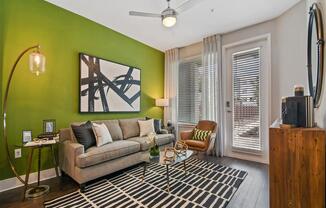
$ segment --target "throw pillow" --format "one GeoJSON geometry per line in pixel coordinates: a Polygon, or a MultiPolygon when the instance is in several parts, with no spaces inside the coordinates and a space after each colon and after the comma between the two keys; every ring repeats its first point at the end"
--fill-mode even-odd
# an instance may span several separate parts
{"type": "Polygon", "coordinates": [[[146,136],[150,133],[155,132],[154,126],[154,122],[153,119],[149,119],[151,120],[144,120],[146,121],[138,120],[138,121],[140,129],[140,137],[146,136]]]}
{"type": "Polygon", "coordinates": [[[208,139],[212,132],[211,130],[207,131],[209,130],[202,130],[195,128],[194,131],[192,139],[194,140],[205,141],[207,139],[208,139]]]}
{"type": "MultiPolygon", "coordinates": [[[[153,119],[154,121],[154,125],[155,133],[160,134],[161,134],[161,119],[153,119]]],[[[147,117],[146,116],[146,120],[149,120],[153,118],[147,117]]]]}
{"type": "Polygon", "coordinates": [[[96,143],[97,147],[102,146],[105,144],[113,142],[111,135],[107,127],[104,123],[99,124],[95,123],[93,123],[93,131],[95,135],[96,141],[96,143]]]}
{"type": "Polygon", "coordinates": [[[75,125],[71,125],[71,127],[78,142],[84,146],[85,151],[92,146],[94,146],[96,145],[96,141],[94,133],[92,127],[93,126],[91,122],[89,121],[87,121],[87,122],[78,126],[75,125]]]}

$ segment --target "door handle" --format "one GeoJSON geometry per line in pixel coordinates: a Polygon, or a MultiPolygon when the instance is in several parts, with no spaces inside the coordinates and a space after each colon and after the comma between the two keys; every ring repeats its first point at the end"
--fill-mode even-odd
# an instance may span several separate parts
{"type": "Polygon", "coordinates": [[[232,113],[232,111],[231,110],[227,110],[228,113],[232,113]]]}

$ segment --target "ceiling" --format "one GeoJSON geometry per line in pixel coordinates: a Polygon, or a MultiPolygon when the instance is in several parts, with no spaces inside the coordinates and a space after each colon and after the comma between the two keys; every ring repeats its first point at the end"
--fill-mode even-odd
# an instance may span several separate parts
{"type": "MultiPolygon", "coordinates": [[[[300,1],[301,0],[203,0],[188,10],[178,16],[177,24],[172,28],[166,28],[162,26],[160,18],[152,18],[129,16],[128,12],[131,10],[154,13],[159,13],[167,7],[166,0],[69,0],[46,0],[49,2],[87,18],[130,37],[159,50],[164,51],[171,48],[185,46],[200,41],[205,37],[213,34],[224,33],[271,19],[277,17],[300,1]]],[[[175,8],[188,0],[171,0],[171,7],[175,8]]]]}

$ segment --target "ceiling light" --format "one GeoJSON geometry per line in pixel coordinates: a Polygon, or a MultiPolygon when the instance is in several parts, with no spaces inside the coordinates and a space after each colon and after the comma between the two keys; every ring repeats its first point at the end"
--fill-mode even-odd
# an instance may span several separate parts
{"type": "Polygon", "coordinates": [[[177,12],[173,9],[172,9],[169,7],[163,11],[162,14],[162,24],[166,27],[171,27],[175,25],[177,20],[177,12]]]}
{"type": "Polygon", "coordinates": [[[170,16],[166,16],[162,18],[162,22],[165,27],[171,27],[175,25],[177,20],[176,16],[172,16],[174,15],[170,16]]]}

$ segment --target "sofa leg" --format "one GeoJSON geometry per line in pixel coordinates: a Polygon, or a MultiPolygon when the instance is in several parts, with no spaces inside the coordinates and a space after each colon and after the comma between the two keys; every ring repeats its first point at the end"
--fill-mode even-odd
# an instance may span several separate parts
{"type": "MultiPolygon", "coordinates": [[[[61,172],[60,181],[61,184],[65,184],[67,178],[67,174],[63,171],[61,169],[60,174],[61,172]]],[[[59,186],[62,187],[64,186],[59,186]]]]}
{"type": "Polygon", "coordinates": [[[79,185],[80,187],[80,192],[83,193],[85,192],[86,184],[87,183],[83,183],[79,185]]]}
{"type": "Polygon", "coordinates": [[[67,175],[63,170],[59,171],[61,172],[61,177],[63,178],[67,177],[67,175]]]}

